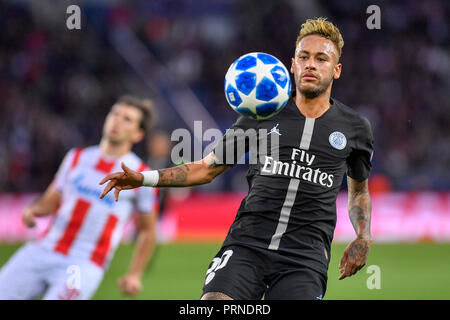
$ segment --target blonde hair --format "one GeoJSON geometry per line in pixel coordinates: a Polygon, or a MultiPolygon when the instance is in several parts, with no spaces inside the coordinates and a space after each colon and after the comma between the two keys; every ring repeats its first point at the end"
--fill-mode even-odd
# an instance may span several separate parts
{"type": "Polygon", "coordinates": [[[332,23],[326,20],[327,18],[320,17],[315,19],[309,19],[304,23],[302,25],[297,38],[296,43],[296,47],[303,38],[309,35],[314,35],[314,34],[322,36],[332,41],[335,45],[338,51],[339,57],[340,57],[342,53],[342,49],[344,45],[344,41],[342,36],[338,28],[332,23]]]}

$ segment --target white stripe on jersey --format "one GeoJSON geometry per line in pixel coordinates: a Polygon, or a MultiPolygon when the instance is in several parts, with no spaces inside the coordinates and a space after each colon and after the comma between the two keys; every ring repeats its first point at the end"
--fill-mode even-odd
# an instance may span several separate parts
{"type": "MultiPolygon", "coordinates": [[[[301,180],[294,178],[290,178],[289,185],[287,190],[286,197],[281,210],[279,219],[276,230],[273,236],[269,245],[268,249],[274,250],[278,250],[282,236],[286,231],[290,216],[291,210],[295,202],[295,200],[300,181],[301,180]]],[[[302,135],[299,148],[305,150],[309,150],[310,145],[314,128],[315,118],[306,118],[302,135]]]]}

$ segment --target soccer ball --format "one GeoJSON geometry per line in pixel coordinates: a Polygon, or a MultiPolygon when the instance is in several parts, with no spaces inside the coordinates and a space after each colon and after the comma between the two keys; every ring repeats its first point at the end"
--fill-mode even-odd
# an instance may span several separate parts
{"type": "Polygon", "coordinates": [[[285,66],[275,57],[267,53],[253,52],[244,55],[238,58],[229,68],[225,77],[224,89],[226,98],[232,109],[244,116],[259,120],[270,118],[284,108],[289,98],[291,90],[291,82],[289,74],[285,66]]]}

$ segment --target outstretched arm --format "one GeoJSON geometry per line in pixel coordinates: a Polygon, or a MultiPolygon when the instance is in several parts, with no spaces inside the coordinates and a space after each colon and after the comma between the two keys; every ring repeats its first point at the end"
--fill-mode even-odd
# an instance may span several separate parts
{"type": "Polygon", "coordinates": [[[218,160],[213,152],[212,152],[203,159],[199,161],[181,165],[171,168],[158,170],[159,176],[159,180],[156,186],[161,187],[182,187],[198,185],[209,183],[218,175],[224,172],[224,171],[231,166],[223,164],[218,164],[218,160]]]}
{"type": "Polygon", "coordinates": [[[118,280],[118,285],[122,292],[127,295],[134,296],[140,292],[142,288],[142,276],[148,263],[151,259],[156,242],[155,235],[155,219],[156,215],[154,213],[149,215],[141,215],[137,221],[138,235],[133,255],[128,272],[118,280]]]}
{"type": "Polygon", "coordinates": [[[371,240],[370,228],[371,214],[372,207],[368,187],[368,179],[360,182],[347,176],[348,186],[348,200],[349,216],[357,236],[357,238],[348,245],[341,260],[339,267],[341,273],[340,280],[353,275],[365,265],[368,257],[371,240]]]}
{"type": "Polygon", "coordinates": [[[57,208],[58,209],[61,199],[61,194],[51,185],[47,189],[44,194],[37,199],[37,200],[27,207],[25,209],[22,216],[22,219],[25,225],[30,228],[36,226],[35,217],[41,217],[56,213],[57,208]]]}
{"type": "MultiPolygon", "coordinates": [[[[185,187],[209,183],[218,175],[224,172],[230,166],[225,164],[220,164],[213,152],[202,160],[177,166],[172,168],[162,169],[153,171],[156,180],[153,185],[155,187],[185,187]]],[[[117,202],[119,193],[122,190],[137,188],[142,186],[144,182],[144,174],[131,170],[122,163],[123,172],[114,173],[106,176],[99,184],[103,184],[109,181],[99,198],[102,198],[110,191],[114,188],[115,199],[117,202]]]]}

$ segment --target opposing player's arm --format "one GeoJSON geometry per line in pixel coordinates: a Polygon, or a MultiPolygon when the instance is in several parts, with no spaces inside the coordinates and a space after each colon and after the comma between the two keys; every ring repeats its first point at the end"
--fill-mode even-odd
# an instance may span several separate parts
{"type": "Polygon", "coordinates": [[[339,268],[341,272],[339,279],[344,279],[345,277],[353,275],[365,265],[367,261],[371,240],[370,228],[371,216],[371,200],[368,188],[368,180],[366,179],[361,182],[350,177],[347,177],[348,185],[348,200],[349,216],[357,236],[355,240],[350,243],[346,249],[340,263],[339,268]]]}
{"type": "Polygon", "coordinates": [[[154,249],[156,241],[155,234],[155,214],[140,214],[137,223],[138,234],[135,246],[132,260],[131,260],[129,269],[126,275],[122,277],[118,280],[118,286],[124,294],[133,296],[139,293],[142,288],[142,283],[141,279],[148,263],[151,259],[154,249]]]}
{"type": "Polygon", "coordinates": [[[99,184],[103,184],[109,181],[99,198],[102,198],[110,191],[114,188],[115,199],[117,202],[119,193],[122,190],[137,188],[143,186],[144,182],[144,174],[149,173],[152,180],[147,185],[155,187],[183,187],[199,185],[208,183],[231,166],[219,163],[217,158],[212,151],[208,156],[199,161],[194,162],[181,165],[171,168],[150,171],[143,174],[132,170],[127,167],[122,163],[123,172],[114,173],[106,176],[99,184]]]}
{"type": "Polygon", "coordinates": [[[53,214],[57,211],[61,200],[61,193],[54,188],[53,184],[50,185],[42,196],[41,196],[24,210],[22,218],[24,223],[27,227],[35,227],[34,217],[41,217],[53,214]]]}

